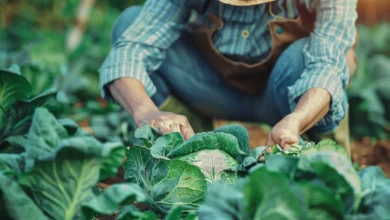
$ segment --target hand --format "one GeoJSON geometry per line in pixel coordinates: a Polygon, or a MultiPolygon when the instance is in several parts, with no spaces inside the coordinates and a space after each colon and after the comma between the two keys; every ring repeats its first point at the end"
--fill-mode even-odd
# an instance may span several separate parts
{"type": "Polygon", "coordinates": [[[152,111],[146,113],[141,116],[138,116],[139,120],[135,119],[138,126],[143,126],[148,124],[156,129],[163,135],[173,132],[178,132],[182,134],[185,140],[189,139],[189,138],[195,134],[187,119],[185,116],[174,114],[174,113],[158,111],[152,111]]]}
{"type": "Polygon", "coordinates": [[[301,120],[293,114],[289,114],[273,127],[268,137],[267,143],[266,146],[273,146],[277,143],[282,149],[286,149],[290,148],[292,144],[299,143],[299,137],[301,130],[301,120]]]}

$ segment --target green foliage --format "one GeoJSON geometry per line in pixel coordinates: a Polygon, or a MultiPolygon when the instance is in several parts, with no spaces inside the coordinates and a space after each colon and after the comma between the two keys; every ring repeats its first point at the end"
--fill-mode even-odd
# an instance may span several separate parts
{"type": "Polygon", "coordinates": [[[26,135],[31,123],[31,117],[36,107],[43,106],[45,103],[56,95],[56,90],[52,89],[48,89],[34,97],[30,98],[32,94],[32,86],[20,73],[20,69],[16,66],[14,66],[8,70],[1,70],[0,79],[0,151],[5,149],[9,143],[10,144],[20,148],[24,147],[26,139],[25,135],[26,135]]]}
{"type": "Polygon", "coordinates": [[[372,137],[380,139],[389,139],[389,134],[388,130],[390,126],[389,120],[390,120],[389,110],[390,110],[389,88],[386,82],[390,79],[390,57],[388,41],[390,38],[390,25],[384,23],[372,28],[363,26],[359,26],[360,39],[359,46],[357,50],[358,60],[358,66],[350,88],[348,92],[350,108],[350,126],[352,135],[356,138],[363,137],[372,137]]]}
{"type": "Polygon", "coordinates": [[[348,219],[386,219],[390,214],[390,205],[389,201],[390,195],[390,188],[389,190],[390,183],[390,179],[386,177],[382,170],[378,167],[369,167],[359,172],[359,174],[362,184],[361,203],[358,209],[358,212],[353,215],[349,216],[348,215],[348,219]]]}
{"type": "Polygon", "coordinates": [[[127,181],[139,184],[143,190],[148,196],[148,200],[147,202],[153,210],[166,213],[172,205],[184,205],[189,210],[193,210],[200,205],[200,201],[204,196],[206,189],[206,181],[204,176],[198,168],[183,161],[175,160],[171,161],[155,159],[151,155],[149,149],[141,147],[131,147],[128,153],[127,159],[124,166],[125,172],[125,178],[127,181]]]}
{"type": "Polygon", "coordinates": [[[325,140],[316,145],[296,146],[296,149],[302,149],[294,155],[277,151],[267,153],[264,164],[260,164],[252,168],[248,176],[233,184],[228,184],[221,182],[215,182],[210,185],[204,202],[199,209],[199,217],[220,220],[239,219],[243,220],[250,219],[335,219],[386,219],[388,215],[388,198],[389,180],[378,167],[368,167],[357,174],[343,149],[331,141],[325,140]]]}
{"type": "Polygon", "coordinates": [[[138,187],[132,184],[124,184],[116,185],[98,195],[92,194],[92,188],[100,179],[116,175],[116,170],[120,165],[125,153],[123,145],[117,144],[104,145],[82,132],[74,132],[74,129],[70,129],[71,123],[67,122],[64,128],[45,108],[36,108],[27,138],[26,150],[21,154],[0,154],[0,167],[5,168],[0,171],[0,197],[2,214],[12,219],[24,219],[33,217],[39,219],[64,219],[69,220],[79,217],[86,219],[90,219],[98,213],[107,214],[113,214],[119,206],[125,203],[136,201],[142,202],[146,197],[140,191],[138,187]]]}
{"type": "MultiPolygon", "coordinates": [[[[152,209],[157,212],[166,213],[174,206],[181,206],[184,212],[194,211],[201,203],[205,195],[207,184],[221,180],[227,183],[233,183],[237,181],[237,173],[240,167],[245,168],[245,165],[239,164],[238,160],[245,161],[246,152],[250,152],[247,132],[243,127],[236,125],[231,125],[212,132],[200,133],[195,135],[185,142],[182,135],[178,133],[171,133],[161,136],[158,133],[155,129],[149,126],[145,126],[140,128],[135,131],[135,137],[142,140],[144,146],[132,146],[127,153],[127,159],[124,166],[125,172],[125,177],[127,181],[139,184],[149,198],[147,202],[152,209]]],[[[248,157],[253,157],[253,155],[248,155],[248,157]]]]}

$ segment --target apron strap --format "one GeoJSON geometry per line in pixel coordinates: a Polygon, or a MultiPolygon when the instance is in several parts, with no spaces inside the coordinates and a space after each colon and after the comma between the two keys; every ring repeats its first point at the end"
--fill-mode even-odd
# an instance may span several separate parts
{"type": "Polygon", "coordinates": [[[206,1],[200,13],[202,15],[204,15],[212,6],[213,0],[206,0],[206,1]]]}
{"type": "Polygon", "coordinates": [[[316,13],[315,11],[311,12],[308,9],[305,4],[300,2],[300,0],[296,0],[296,5],[299,15],[302,16],[303,19],[307,21],[313,21],[313,23],[316,19],[316,13]]]}

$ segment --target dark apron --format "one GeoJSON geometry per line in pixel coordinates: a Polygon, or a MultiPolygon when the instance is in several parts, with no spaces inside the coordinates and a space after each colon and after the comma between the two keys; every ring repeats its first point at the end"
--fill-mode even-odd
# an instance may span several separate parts
{"type": "MultiPolygon", "coordinates": [[[[195,45],[209,63],[223,78],[226,82],[236,88],[249,94],[255,95],[261,93],[265,87],[275,63],[284,50],[292,43],[301,38],[308,37],[314,29],[316,17],[315,13],[311,13],[297,0],[297,8],[299,12],[299,16],[294,19],[279,19],[273,20],[268,23],[269,30],[272,41],[272,48],[267,58],[261,62],[253,64],[249,64],[242,62],[236,62],[226,57],[219,52],[214,45],[212,39],[213,35],[221,28],[223,28],[223,21],[219,17],[212,14],[207,14],[206,22],[200,24],[191,22],[188,26],[188,30],[192,38],[195,45]]],[[[211,5],[216,0],[211,0],[211,5]]]]}

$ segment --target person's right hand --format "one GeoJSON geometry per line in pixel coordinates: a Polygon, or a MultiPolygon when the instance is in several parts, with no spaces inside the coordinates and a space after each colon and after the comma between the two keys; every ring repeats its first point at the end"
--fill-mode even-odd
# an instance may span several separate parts
{"type": "Polygon", "coordinates": [[[148,124],[156,129],[163,135],[173,132],[178,132],[182,134],[185,140],[189,139],[189,138],[195,134],[189,122],[185,116],[172,113],[168,112],[156,111],[152,111],[144,114],[135,119],[137,126],[143,126],[148,124]]]}

